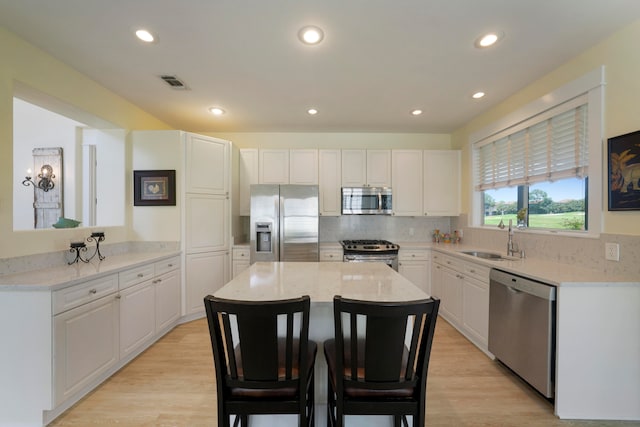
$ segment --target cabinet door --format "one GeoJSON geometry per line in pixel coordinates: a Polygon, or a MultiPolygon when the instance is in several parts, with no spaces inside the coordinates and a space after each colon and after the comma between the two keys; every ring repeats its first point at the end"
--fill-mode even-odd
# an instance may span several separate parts
{"type": "Polygon", "coordinates": [[[319,203],[320,215],[327,216],[341,216],[341,183],[342,179],[341,168],[341,150],[319,150],[319,203]]]}
{"type": "Polygon", "coordinates": [[[460,328],[462,324],[462,276],[458,272],[448,268],[442,268],[441,273],[442,277],[441,285],[442,303],[441,307],[444,317],[452,323],[455,327],[460,328]]]}
{"type": "Polygon", "coordinates": [[[361,187],[365,185],[367,177],[366,172],[367,165],[366,162],[366,150],[342,150],[341,154],[342,170],[341,172],[342,176],[342,187],[361,187]]]}
{"type": "Polygon", "coordinates": [[[310,185],[318,185],[318,150],[314,149],[294,149],[289,152],[289,184],[310,185]]]}
{"type": "Polygon", "coordinates": [[[393,209],[394,215],[401,216],[422,216],[423,208],[423,155],[422,150],[392,150],[392,165],[393,209]]]}
{"type": "Polygon", "coordinates": [[[410,281],[424,292],[429,295],[431,294],[430,283],[430,268],[428,261],[399,261],[399,273],[410,281]]]}
{"type": "Polygon", "coordinates": [[[119,361],[119,327],[118,302],[115,293],[95,301],[62,313],[54,317],[54,340],[53,345],[54,361],[54,407],[82,389],[107,371],[119,361]]]}
{"type": "Polygon", "coordinates": [[[228,252],[209,252],[190,255],[186,255],[186,314],[200,313],[204,311],[204,297],[215,292],[227,283],[229,274],[228,275],[229,256],[228,252]]]}
{"type": "Polygon", "coordinates": [[[391,150],[367,150],[366,153],[367,164],[366,169],[367,185],[373,187],[391,187],[391,150]]]}
{"type": "Polygon", "coordinates": [[[199,135],[193,134],[186,134],[186,165],[185,169],[186,181],[186,193],[193,193],[218,194],[229,195],[229,185],[228,181],[230,161],[229,156],[229,142],[199,135]]]}
{"type": "Polygon", "coordinates": [[[488,342],[489,304],[489,284],[470,277],[465,276],[463,283],[463,323],[466,330],[486,349],[488,342]]]}
{"type": "Polygon", "coordinates": [[[232,277],[235,277],[250,266],[249,260],[238,260],[234,259],[233,261],[232,259],[232,277]]]}
{"type": "Polygon", "coordinates": [[[441,292],[442,287],[441,282],[442,284],[442,270],[443,268],[441,264],[433,263],[431,267],[431,296],[439,298],[442,298],[442,290],[441,292]]]}
{"type": "Polygon", "coordinates": [[[264,184],[289,184],[289,149],[259,149],[259,183],[264,184]]]}
{"type": "Polygon", "coordinates": [[[228,232],[229,228],[228,207],[228,200],[226,196],[191,194],[187,194],[185,198],[186,207],[185,205],[186,252],[190,253],[203,252],[227,249],[229,239],[228,232]]]}
{"type": "Polygon", "coordinates": [[[424,215],[433,216],[458,216],[460,213],[460,152],[456,150],[440,151],[442,150],[424,150],[424,156],[423,171],[424,175],[423,196],[423,201],[424,215]]]}
{"type": "Polygon", "coordinates": [[[160,276],[153,280],[155,287],[155,325],[156,333],[160,333],[172,325],[180,317],[181,311],[181,286],[180,277],[181,271],[178,269],[169,272],[160,276]]]}
{"type": "Polygon", "coordinates": [[[239,170],[239,208],[241,216],[250,216],[250,188],[251,184],[259,184],[259,157],[257,149],[240,149],[239,170]]]}
{"type": "Polygon", "coordinates": [[[126,289],[120,292],[120,357],[124,358],[142,348],[144,344],[152,339],[155,333],[155,287],[152,279],[126,289]]]}

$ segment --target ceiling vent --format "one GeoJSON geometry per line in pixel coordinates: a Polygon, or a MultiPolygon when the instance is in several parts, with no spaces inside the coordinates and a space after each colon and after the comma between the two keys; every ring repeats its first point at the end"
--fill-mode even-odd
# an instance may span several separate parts
{"type": "Polygon", "coordinates": [[[188,89],[186,85],[177,77],[173,75],[161,75],[160,78],[164,81],[173,89],[180,90],[184,90],[188,89]]]}

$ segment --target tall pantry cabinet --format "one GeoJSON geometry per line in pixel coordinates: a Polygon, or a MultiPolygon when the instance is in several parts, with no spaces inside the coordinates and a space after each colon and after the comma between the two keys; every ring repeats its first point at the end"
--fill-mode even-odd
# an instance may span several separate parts
{"type": "Polygon", "coordinates": [[[179,241],[182,252],[183,276],[183,316],[199,317],[204,311],[203,297],[221,288],[230,279],[230,246],[231,236],[230,213],[230,141],[179,131],[136,131],[132,133],[133,149],[133,170],[176,169],[176,207],[134,207],[133,229],[139,241],[179,241]]]}

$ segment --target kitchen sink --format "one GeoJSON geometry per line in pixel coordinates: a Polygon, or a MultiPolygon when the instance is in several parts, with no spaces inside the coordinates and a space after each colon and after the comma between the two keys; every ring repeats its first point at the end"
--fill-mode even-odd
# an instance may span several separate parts
{"type": "Polygon", "coordinates": [[[474,256],[480,258],[491,260],[503,260],[510,259],[499,254],[489,252],[477,251],[461,251],[461,253],[468,255],[474,256]]]}

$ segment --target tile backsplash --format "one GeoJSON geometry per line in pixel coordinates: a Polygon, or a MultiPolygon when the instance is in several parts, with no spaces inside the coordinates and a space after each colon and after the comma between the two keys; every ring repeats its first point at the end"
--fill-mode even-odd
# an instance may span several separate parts
{"type": "Polygon", "coordinates": [[[404,242],[431,242],[434,228],[448,232],[450,228],[450,219],[446,217],[401,217],[381,215],[344,215],[335,217],[320,217],[320,242],[335,242],[346,239],[382,239],[391,241],[395,243],[404,242]]]}
{"type": "MultiPolygon", "coordinates": [[[[609,234],[601,234],[598,238],[580,237],[552,234],[543,234],[523,231],[515,229],[513,240],[517,243],[520,249],[524,249],[526,257],[543,259],[601,271],[615,275],[622,275],[640,278],[640,236],[609,234]],[[620,258],[618,262],[605,259],[605,243],[618,243],[620,248],[620,258]]],[[[466,226],[467,222],[466,214],[451,220],[451,228],[464,230],[464,243],[485,248],[506,254],[508,235],[506,228],[502,230],[495,228],[471,228],[466,226]]]]}

